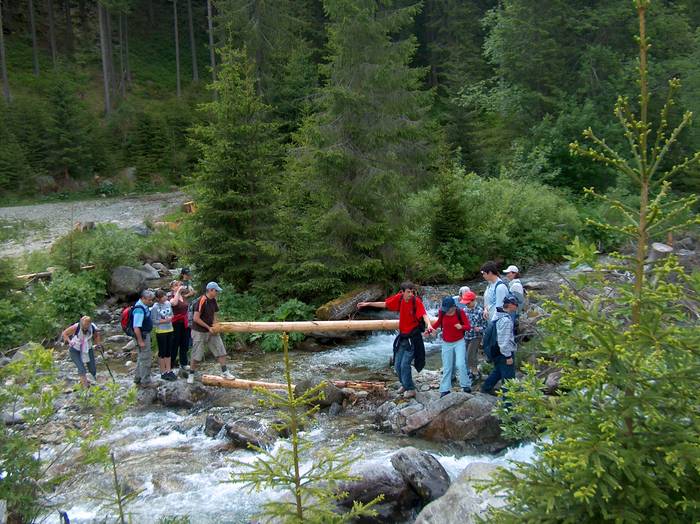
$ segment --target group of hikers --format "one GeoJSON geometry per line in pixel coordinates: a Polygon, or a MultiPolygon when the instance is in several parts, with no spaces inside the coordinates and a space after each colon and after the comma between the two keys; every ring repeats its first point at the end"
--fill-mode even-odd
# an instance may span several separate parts
{"type": "MultiPolygon", "coordinates": [[[[224,290],[215,282],[209,282],[201,296],[193,300],[196,294],[192,284],[191,270],[182,268],[179,279],[170,282],[170,291],[145,289],[141,292],[139,301],[123,310],[121,322],[123,330],[133,338],[136,357],[134,383],[145,388],[152,383],[151,370],[152,355],[151,334],[155,334],[158,356],[160,379],[168,381],[177,380],[176,369],[191,385],[194,381],[194,374],[204,357],[207,347],[217,359],[221,369],[221,376],[228,379],[235,379],[227,367],[225,347],[220,335],[213,331],[218,310],[217,295],[224,290]],[[187,359],[191,348],[191,360],[187,359]]],[[[69,356],[76,366],[82,386],[87,387],[90,383],[87,372],[97,381],[94,349],[101,349],[101,334],[90,317],[84,316],[78,322],[67,327],[62,334],[62,338],[69,347],[69,356]]]]}
{"type": "Polygon", "coordinates": [[[481,266],[481,275],[488,283],[484,295],[483,306],[478,304],[476,294],[467,286],[460,287],[458,297],[448,296],[442,299],[437,319],[431,321],[420,298],[416,296],[416,287],[411,281],[401,284],[400,291],[381,302],[359,302],[358,309],[366,307],[385,308],[399,313],[399,335],[394,339],[393,354],[393,365],[401,384],[399,391],[406,398],[416,397],[416,390],[411,371],[412,364],[420,373],[425,364],[425,350],[423,337],[440,329],[442,333],[441,353],[442,359],[442,379],[440,385],[440,396],[444,397],[451,392],[453,376],[456,370],[460,386],[463,392],[471,393],[473,382],[481,378],[478,367],[478,354],[490,322],[494,327],[493,347],[497,348],[497,354],[489,355],[493,363],[493,369],[481,386],[481,392],[491,394],[499,381],[515,377],[515,354],[517,347],[515,337],[515,327],[518,313],[525,304],[525,291],[520,281],[518,268],[512,264],[504,272],[507,282],[502,281],[497,263],[490,261],[481,266]]]}
{"type": "MultiPolygon", "coordinates": [[[[413,398],[416,394],[411,368],[421,371],[426,363],[423,337],[441,329],[442,380],[440,386],[441,397],[451,393],[453,376],[456,371],[461,391],[471,393],[474,381],[481,378],[478,365],[479,349],[489,337],[488,327],[492,326],[492,346],[497,348],[496,354],[492,355],[493,369],[481,386],[482,392],[491,394],[499,381],[516,377],[514,359],[516,350],[515,329],[518,313],[523,307],[525,294],[516,265],[511,265],[503,272],[507,280],[503,281],[496,262],[486,262],[481,268],[481,275],[488,283],[483,299],[483,306],[478,303],[476,294],[467,286],[460,287],[458,296],[443,297],[437,319],[430,318],[421,299],[416,294],[416,286],[410,282],[401,283],[400,291],[381,302],[359,302],[358,309],[366,307],[385,308],[399,313],[399,333],[393,344],[393,365],[401,384],[399,391],[405,398],[413,398]]],[[[139,300],[122,311],[122,329],[134,339],[136,353],[135,384],[145,387],[152,383],[151,370],[151,333],[155,333],[161,380],[177,381],[175,370],[191,384],[208,347],[221,366],[221,377],[235,379],[227,367],[226,349],[220,335],[213,330],[218,309],[217,295],[224,290],[215,282],[208,282],[203,294],[196,299],[190,269],[182,268],[179,278],[171,282],[169,291],[147,289],[141,292],[139,300]],[[191,347],[191,361],[187,356],[191,347]]],[[[69,347],[69,356],[76,366],[82,386],[89,386],[88,371],[96,382],[95,348],[101,349],[101,333],[90,317],[85,316],[62,331],[62,337],[69,347]]]]}

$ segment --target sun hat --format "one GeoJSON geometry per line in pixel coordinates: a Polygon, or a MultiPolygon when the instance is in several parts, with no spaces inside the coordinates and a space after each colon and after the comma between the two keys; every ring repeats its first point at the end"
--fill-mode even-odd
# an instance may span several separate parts
{"type": "Polygon", "coordinates": [[[504,271],[503,269],[503,273],[508,273],[512,272],[515,273],[519,273],[519,271],[518,267],[514,265],[509,265],[504,271]]]}

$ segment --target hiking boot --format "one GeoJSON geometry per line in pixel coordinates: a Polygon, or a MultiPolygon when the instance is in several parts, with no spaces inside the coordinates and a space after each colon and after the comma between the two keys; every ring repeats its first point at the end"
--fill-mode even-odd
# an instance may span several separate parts
{"type": "Polygon", "coordinates": [[[445,391],[447,392],[441,392],[440,394],[440,398],[442,398],[446,396],[452,392],[449,391],[445,391]]]}
{"type": "Polygon", "coordinates": [[[230,380],[235,380],[235,376],[227,370],[228,371],[224,371],[221,373],[221,377],[230,380]]]}
{"type": "Polygon", "coordinates": [[[403,395],[403,397],[407,399],[414,398],[416,397],[416,390],[407,390],[403,395]]]}
{"type": "Polygon", "coordinates": [[[161,379],[168,381],[173,381],[177,380],[177,377],[170,371],[165,373],[164,372],[161,376],[161,379]]]}
{"type": "Polygon", "coordinates": [[[194,372],[190,372],[188,376],[187,377],[187,384],[193,384],[194,382],[194,372]]]}
{"type": "Polygon", "coordinates": [[[470,387],[465,387],[461,389],[463,390],[462,391],[466,393],[471,393],[472,391],[470,387]]]}
{"type": "Polygon", "coordinates": [[[406,390],[402,385],[398,390],[397,394],[400,395],[404,394],[406,390]]]}

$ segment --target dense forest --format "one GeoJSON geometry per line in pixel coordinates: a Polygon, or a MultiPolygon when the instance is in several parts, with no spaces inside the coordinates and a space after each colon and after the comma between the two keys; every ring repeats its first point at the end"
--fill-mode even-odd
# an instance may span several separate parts
{"type": "MultiPolygon", "coordinates": [[[[567,243],[579,234],[606,248],[619,240],[586,227],[586,217],[614,221],[611,209],[582,199],[582,188],[591,187],[633,201],[628,185],[609,169],[569,155],[569,145],[589,126],[600,131],[614,147],[625,142],[611,109],[618,95],[636,92],[635,14],[628,0],[426,0],[421,3],[409,0],[2,0],[0,21],[3,100],[0,110],[0,188],[3,202],[34,196],[108,195],[181,186],[197,200],[198,211],[189,223],[188,258],[205,278],[222,278],[239,288],[318,301],[359,282],[398,280],[406,276],[427,282],[470,276],[487,257],[526,265],[563,256],[567,243]]],[[[700,108],[700,5],[694,0],[655,2],[649,12],[649,32],[652,43],[651,93],[662,93],[670,77],[683,82],[679,108],[700,108]]],[[[700,146],[700,128],[695,123],[666,161],[669,166],[700,146]]],[[[699,181],[697,168],[673,183],[678,192],[695,192],[699,181]]]]}

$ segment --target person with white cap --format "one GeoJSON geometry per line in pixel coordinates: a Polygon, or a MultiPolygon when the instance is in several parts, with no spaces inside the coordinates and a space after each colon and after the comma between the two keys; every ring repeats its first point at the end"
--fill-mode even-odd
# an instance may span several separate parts
{"type": "Polygon", "coordinates": [[[215,282],[209,282],[206,286],[205,294],[198,299],[194,307],[192,331],[193,345],[191,360],[191,372],[186,381],[191,385],[194,381],[194,374],[199,364],[203,359],[205,349],[208,347],[217,360],[221,367],[221,377],[231,380],[235,378],[227,369],[226,360],[226,350],[220,335],[214,332],[213,327],[216,321],[216,314],[219,309],[216,298],[223,289],[215,282]]]}
{"type": "Polygon", "coordinates": [[[525,293],[524,288],[519,278],[520,275],[518,267],[514,265],[509,265],[503,272],[507,279],[507,285],[510,292],[518,300],[518,313],[522,312],[522,310],[525,304],[525,293]]]}

